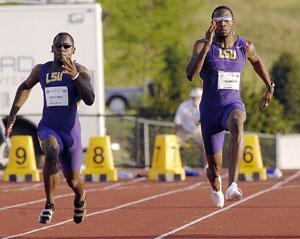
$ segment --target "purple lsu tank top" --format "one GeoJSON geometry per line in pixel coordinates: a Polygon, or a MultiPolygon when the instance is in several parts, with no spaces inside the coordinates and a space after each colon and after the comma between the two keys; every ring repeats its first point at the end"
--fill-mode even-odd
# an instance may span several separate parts
{"type": "Polygon", "coordinates": [[[43,90],[44,102],[42,118],[39,124],[45,126],[60,130],[64,132],[69,132],[73,127],[78,120],[77,104],[80,99],[75,85],[71,77],[61,71],[55,71],[51,70],[52,61],[42,64],[42,69],[40,77],[40,84],[43,90]]]}
{"type": "Polygon", "coordinates": [[[207,110],[213,110],[228,104],[239,102],[242,102],[240,94],[240,83],[243,67],[246,62],[246,42],[242,37],[238,36],[237,40],[234,45],[230,48],[221,48],[214,43],[212,43],[205,59],[200,75],[203,81],[203,93],[200,108],[201,114],[207,110]]]}

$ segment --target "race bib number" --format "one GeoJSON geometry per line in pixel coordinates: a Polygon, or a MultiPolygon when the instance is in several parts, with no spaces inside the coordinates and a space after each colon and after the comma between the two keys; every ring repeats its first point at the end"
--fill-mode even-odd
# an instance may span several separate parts
{"type": "Polygon", "coordinates": [[[68,88],[65,86],[60,86],[58,87],[46,87],[45,90],[45,94],[47,107],[58,106],[68,106],[68,88]]]}
{"type": "Polygon", "coordinates": [[[224,89],[239,90],[240,88],[240,72],[227,72],[219,71],[218,74],[218,89],[224,89]]]}

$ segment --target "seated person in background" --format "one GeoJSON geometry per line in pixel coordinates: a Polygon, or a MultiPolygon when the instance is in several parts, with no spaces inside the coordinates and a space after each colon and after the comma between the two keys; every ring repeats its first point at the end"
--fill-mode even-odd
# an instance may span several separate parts
{"type": "Polygon", "coordinates": [[[183,102],[179,105],[176,113],[174,121],[175,125],[175,132],[178,137],[180,145],[187,148],[191,147],[189,143],[187,143],[188,140],[193,139],[199,148],[203,151],[203,144],[200,123],[200,118],[199,105],[201,100],[202,94],[202,88],[195,88],[191,90],[189,97],[192,97],[183,102]]]}

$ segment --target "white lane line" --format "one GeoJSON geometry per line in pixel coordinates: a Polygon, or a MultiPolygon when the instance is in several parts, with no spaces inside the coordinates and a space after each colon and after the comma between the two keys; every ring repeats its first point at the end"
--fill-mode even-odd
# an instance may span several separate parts
{"type": "MultiPolygon", "coordinates": [[[[129,182],[116,183],[105,187],[103,188],[99,188],[87,189],[86,192],[92,192],[105,191],[107,190],[116,188],[124,185],[124,184],[128,185],[140,182],[141,181],[143,181],[147,178],[137,178],[139,179],[135,179],[129,182]]],[[[26,206],[42,202],[45,202],[45,198],[41,199],[39,199],[32,201],[21,203],[3,207],[0,208],[0,211],[2,211],[15,208],[26,206]]],[[[63,198],[65,197],[74,196],[74,193],[69,193],[67,194],[63,194],[56,196],[55,195],[55,199],[63,198]]]]}
{"type": "MultiPolygon", "coordinates": [[[[200,186],[207,182],[197,182],[197,183],[190,185],[186,187],[177,189],[162,193],[154,195],[134,201],[116,206],[111,208],[106,209],[87,214],[88,215],[85,217],[89,217],[114,211],[141,203],[159,198],[181,192],[188,191],[200,186]]],[[[73,222],[73,219],[68,219],[58,223],[47,226],[41,228],[37,228],[23,233],[13,235],[2,238],[3,239],[7,239],[11,238],[20,237],[37,232],[49,229],[55,227],[63,225],[70,222],[73,222]]]]}
{"type": "MultiPolygon", "coordinates": [[[[19,185],[10,184],[8,185],[2,185],[0,186],[0,190],[8,188],[18,187],[19,185]]],[[[1,177],[0,180],[2,180],[1,177]]]]}
{"type": "Polygon", "coordinates": [[[155,239],[161,239],[187,228],[193,225],[211,217],[226,211],[245,202],[257,197],[261,195],[269,192],[279,188],[281,186],[300,176],[300,171],[297,171],[297,172],[289,177],[283,181],[279,182],[271,187],[264,190],[262,190],[247,197],[230,205],[226,207],[213,212],[206,215],[190,222],[184,225],[166,233],[154,238],[155,239]]]}
{"type": "MultiPolygon", "coordinates": [[[[19,188],[21,185],[23,187],[24,186],[23,183],[9,183],[8,185],[4,185],[0,186],[0,190],[4,189],[15,188],[19,188]]],[[[25,185],[27,186],[32,184],[26,183],[25,185]]],[[[0,177],[0,182],[2,180],[0,177]]]]}
{"type": "Polygon", "coordinates": [[[39,184],[30,185],[18,188],[10,189],[5,189],[1,192],[14,192],[21,191],[25,191],[29,189],[32,189],[33,190],[43,186],[45,184],[41,183],[37,183],[39,184]]]}

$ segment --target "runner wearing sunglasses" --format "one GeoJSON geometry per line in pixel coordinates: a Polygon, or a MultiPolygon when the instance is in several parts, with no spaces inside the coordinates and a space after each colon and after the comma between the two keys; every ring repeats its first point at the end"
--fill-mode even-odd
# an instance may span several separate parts
{"type": "Polygon", "coordinates": [[[41,120],[38,126],[38,134],[45,157],[45,161],[43,171],[43,175],[46,198],[46,204],[39,217],[39,223],[50,223],[55,208],[54,193],[60,167],[68,184],[75,194],[74,201],[74,223],[80,223],[86,214],[86,199],[83,182],[80,178],[80,170],[82,159],[81,130],[77,110],[77,103],[81,100],[88,105],[92,105],[94,101],[95,96],[93,88],[91,84],[91,78],[86,68],[72,60],[72,56],[75,50],[73,37],[69,33],[63,32],[56,35],[53,41],[52,50],[54,56],[54,60],[41,64],[35,66],[25,81],[18,87],[14,101],[12,105],[6,130],[6,138],[10,135],[18,112],[27,99],[32,88],[39,82],[43,90],[44,102],[44,106],[41,120]]]}

